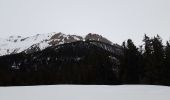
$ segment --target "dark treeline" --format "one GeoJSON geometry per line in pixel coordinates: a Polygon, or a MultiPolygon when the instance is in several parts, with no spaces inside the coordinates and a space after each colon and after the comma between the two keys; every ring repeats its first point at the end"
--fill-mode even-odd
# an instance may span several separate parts
{"type": "Polygon", "coordinates": [[[168,41],[167,41],[166,45],[163,45],[162,40],[159,35],[156,36],[151,38],[146,35],[145,35],[143,40],[144,44],[138,48],[136,47],[131,39],[129,39],[125,42],[123,42],[122,47],[123,45],[123,50],[124,54],[121,58],[120,63],[120,77],[123,84],[142,84],[161,85],[166,85],[170,86],[170,45],[168,41]]]}
{"type": "Polygon", "coordinates": [[[120,82],[118,76],[118,70],[119,62],[118,60],[121,53],[121,47],[117,45],[117,46],[110,45],[106,43],[91,41],[79,41],[77,42],[76,42],[55,46],[50,47],[42,51],[26,54],[27,53],[22,53],[4,56],[0,57],[0,86],[12,86],[35,85],[39,85],[62,84],[82,84],[86,85],[91,84],[89,85],[96,84],[100,85],[103,84],[113,85],[116,84],[120,84],[120,82]]]}

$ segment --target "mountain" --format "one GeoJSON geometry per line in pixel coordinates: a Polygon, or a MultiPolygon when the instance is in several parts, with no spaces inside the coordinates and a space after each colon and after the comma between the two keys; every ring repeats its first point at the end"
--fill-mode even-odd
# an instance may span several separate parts
{"type": "Polygon", "coordinates": [[[116,84],[120,84],[119,79],[119,63],[120,65],[119,59],[122,54],[122,47],[118,45],[114,45],[99,41],[92,40],[88,40],[86,41],[78,41],[56,45],[51,46],[39,51],[35,52],[23,52],[15,54],[0,56],[0,65],[1,63],[0,72],[0,86],[10,86],[33,85],[40,85],[61,84],[107,84],[111,85],[116,84]]]}
{"type": "Polygon", "coordinates": [[[163,51],[160,38],[149,40],[155,44],[151,44],[150,47],[154,46],[153,53],[149,54],[146,57],[145,53],[142,54],[139,50],[133,43],[131,39],[129,39],[120,46],[111,42],[107,39],[97,34],[90,33],[84,37],[75,35],[66,35],[62,33],[50,33],[48,34],[39,34],[35,36],[29,37],[24,38],[20,36],[12,36],[7,39],[0,39],[1,43],[0,47],[1,51],[0,62],[0,86],[14,86],[37,85],[67,84],[100,85],[128,84],[146,84],[165,85],[169,85],[170,82],[167,77],[169,77],[169,65],[168,60],[169,56],[168,52],[161,52],[163,51]],[[158,56],[161,55],[161,57],[158,56]]]}
{"type": "Polygon", "coordinates": [[[96,34],[89,33],[89,34],[84,37],[76,35],[67,35],[60,32],[61,33],[57,33],[53,32],[54,33],[42,34],[38,34],[34,36],[29,37],[15,36],[10,36],[9,38],[5,39],[0,38],[0,56],[19,53],[22,52],[24,52],[29,53],[43,50],[48,47],[53,46],[59,45],[61,44],[74,42],[79,41],[87,41],[91,40],[104,42],[110,44],[112,44],[112,42],[105,38],[100,35],[96,34]]]}

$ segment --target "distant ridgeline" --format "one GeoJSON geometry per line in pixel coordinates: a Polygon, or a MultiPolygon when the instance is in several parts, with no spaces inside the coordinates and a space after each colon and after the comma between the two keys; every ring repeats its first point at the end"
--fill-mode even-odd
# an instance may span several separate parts
{"type": "Polygon", "coordinates": [[[119,70],[120,62],[119,60],[123,54],[123,50],[121,46],[117,45],[114,45],[98,41],[92,41],[88,40],[86,41],[79,41],[68,43],[63,44],[55,46],[51,46],[41,51],[32,52],[33,50],[29,49],[20,53],[2,56],[0,58],[0,85],[3,86],[13,86],[36,85],[41,85],[62,84],[96,84],[101,85],[103,84],[108,85],[121,84],[119,76],[119,70]]]}

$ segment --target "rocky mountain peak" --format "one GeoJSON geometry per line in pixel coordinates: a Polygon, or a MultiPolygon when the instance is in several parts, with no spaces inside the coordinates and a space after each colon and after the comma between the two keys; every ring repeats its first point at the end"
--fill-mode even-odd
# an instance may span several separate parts
{"type": "Polygon", "coordinates": [[[97,34],[90,33],[86,35],[85,40],[87,41],[88,40],[92,40],[104,42],[110,44],[112,44],[112,42],[107,39],[106,38],[102,36],[97,34]]]}
{"type": "Polygon", "coordinates": [[[24,51],[29,52],[33,52],[45,49],[46,48],[52,46],[60,45],[61,44],[74,42],[79,41],[86,41],[91,40],[104,42],[110,44],[112,44],[112,42],[105,38],[100,35],[91,33],[88,34],[84,37],[77,35],[67,35],[63,33],[59,32],[60,33],[53,32],[52,33],[44,34],[38,34],[34,36],[27,37],[17,36],[10,36],[9,38],[5,39],[0,39],[0,56],[12,54],[19,53],[24,51]]]}

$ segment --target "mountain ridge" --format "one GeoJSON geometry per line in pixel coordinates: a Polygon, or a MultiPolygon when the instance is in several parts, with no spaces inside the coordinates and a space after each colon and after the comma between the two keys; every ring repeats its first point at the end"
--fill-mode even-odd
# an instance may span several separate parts
{"type": "Polygon", "coordinates": [[[48,47],[56,45],[60,45],[61,44],[74,42],[79,41],[85,41],[92,40],[104,42],[110,44],[114,44],[111,41],[104,37],[100,35],[96,34],[90,33],[83,37],[84,36],[74,35],[67,35],[60,32],[59,33],[53,32],[52,33],[44,34],[39,34],[32,36],[28,37],[16,36],[10,36],[9,38],[5,39],[0,38],[0,56],[14,54],[19,53],[25,51],[27,51],[34,48],[35,52],[39,50],[43,50],[48,47]]]}

